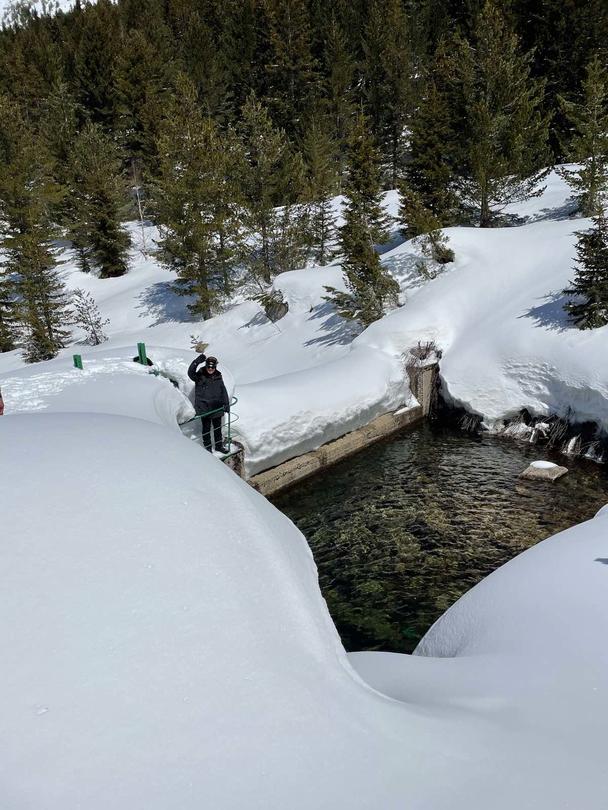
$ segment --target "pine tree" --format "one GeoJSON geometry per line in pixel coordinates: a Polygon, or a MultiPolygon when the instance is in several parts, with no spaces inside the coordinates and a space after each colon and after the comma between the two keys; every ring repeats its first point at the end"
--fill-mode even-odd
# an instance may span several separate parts
{"type": "Polygon", "coordinates": [[[156,158],[156,144],[159,132],[159,126],[168,102],[171,76],[174,69],[162,50],[141,31],[132,29],[125,38],[116,64],[117,123],[121,144],[128,155],[134,159],[138,167],[142,166],[149,170],[153,170],[156,158]]]}
{"type": "Polygon", "coordinates": [[[4,276],[3,268],[0,265],[0,352],[5,352],[13,350],[15,348],[17,336],[16,325],[16,318],[17,318],[15,297],[10,278],[4,276]]]}
{"type": "Polygon", "coordinates": [[[571,149],[571,159],[581,164],[580,169],[574,170],[563,168],[560,173],[577,193],[580,209],[584,216],[594,216],[602,210],[604,198],[608,189],[608,81],[606,77],[607,67],[596,53],[586,67],[586,77],[583,82],[580,102],[572,102],[560,99],[564,113],[576,132],[571,149]]]}
{"type": "Polygon", "coordinates": [[[345,216],[362,222],[372,244],[384,244],[388,239],[388,220],[382,205],[382,186],[380,156],[373,139],[366,117],[361,112],[357,118],[349,142],[349,155],[348,178],[345,184],[345,191],[347,198],[345,216]]]}
{"type": "Polygon", "coordinates": [[[340,180],[345,176],[348,151],[348,140],[356,114],[356,107],[353,94],[354,90],[355,63],[349,48],[347,39],[338,21],[332,16],[327,31],[324,43],[324,61],[326,77],[324,84],[324,97],[323,105],[330,123],[330,131],[337,146],[337,169],[340,180]]]}
{"type": "Polygon", "coordinates": [[[452,81],[454,70],[451,57],[453,43],[450,37],[440,42],[426,77],[422,82],[418,103],[412,115],[408,159],[404,172],[408,187],[420,196],[423,204],[444,224],[453,221],[457,205],[455,190],[455,176],[462,162],[461,157],[462,146],[458,142],[458,131],[460,127],[464,128],[462,107],[452,81]]]}
{"type": "Polygon", "coordinates": [[[336,145],[329,137],[325,128],[317,119],[313,119],[307,130],[303,143],[303,151],[307,169],[306,184],[306,197],[309,216],[308,230],[309,234],[308,243],[316,264],[325,265],[332,257],[333,253],[332,246],[335,234],[334,212],[332,199],[337,192],[336,145]]]}
{"type": "Polygon", "coordinates": [[[59,191],[52,178],[53,170],[52,161],[45,144],[26,123],[17,105],[0,96],[0,247],[3,253],[4,277],[10,279],[19,328],[19,342],[23,348],[26,361],[30,362],[53,358],[69,339],[70,316],[66,291],[57,273],[55,251],[52,243],[56,234],[52,216],[59,199],[59,191]]]}
{"type": "Polygon", "coordinates": [[[67,292],[56,271],[57,260],[51,242],[52,236],[48,227],[44,222],[32,223],[27,232],[4,240],[3,245],[8,257],[7,267],[19,277],[19,304],[21,341],[25,362],[35,362],[51,359],[56,356],[59,350],[67,345],[70,335],[71,314],[67,292]]]}
{"type": "Polygon", "coordinates": [[[300,217],[304,212],[301,206],[294,205],[301,191],[301,180],[298,176],[302,169],[301,161],[294,155],[284,132],[274,127],[267,111],[252,93],[242,111],[240,131],[246,163],[241,178],[241,187],[245,206],[244,223],[250,242],[255,246],[245,257],[245,263],[252,279],[260,286],[268,285],[275,275],[293,267],[303,254],[303,239],[300,217]]]}
{"type": "Polygon", "coordinates": [[[175,103],[168,111],[162,127],[158,145],[160,161],[152,190],[154,213],[161,232],[159,245],[164,263],[178,274],[178,292],[195,298],[188,306],[193,313],[209,319],[219,297],[230,293],[234,266],[241,249],[241,238],[236,180],[244,163],[234,133],[220,133],[212,120],[204,116],[197,99],[194,85],[182,75],[177,83],[175,103]]]}
{"type": "Polygon", "coordinates": [[[578,327],[582,329],[597,328],[608,324],[608,224],[603,211],[599,211],[593,219],[593,227],[588,231],[578,233],[576,275],[571,287],[564,292],[568,295],[582,297],[582,300],[567,303],[565,307],[578,327]]]}
{"type": "Polygon", "coordinates": [[[402,0],[371,0],[369,11],[369,17],[364,34],[365,61],[364,66],[364,94],[367,111],[371,119],[375,137],[381,151],[388,160],[388,179],[391,189],[396,186],[398,176],[403,169],[407,126],[411,111],[414,92],[414,60],[410,45],[410,37],[406,14],[402,0]]]}
{"type": "Polygon", "coordinates": [[[108,129],[112,127],[116,119],[117,107],[116,76],[116,61],[120,43],[118,11],[110,0],[99,0],[94,4],[87,5],[83,8],[77,7],[73,26],[69,29],[74,41],[70,44],[71,68],[72,79],[77,89],[77,101],[87,112],[92,122],[99,124],[108,129]]]}
{"type": "Polygon", "coordinates": [[[386,217],[381,206],[381,180],[380,159],[373,142],[364,116],[360,113],[351,138],[349,173],[346,189],[347,200],[344,212],[345,223],[340,230],[340,243],[344,255],[343,268],[347,293],[328,287],[329,298],[343,317],[357,320],[365,326],[381,317],[386,305],[396,303],[399,288],[397,282],[383,269],[374,245],[387,240],[386,217]]]}
{"type": "Polygon", "coordinates": [[[520,53],[517,37],[510,28],[493,0],[486,0],[475,26],[471,41],[462,40],[454,61],[456,77],[462,88],[465,111],[465,164],[460,186],[464,204],[479,210],[479,225],[486,228],[493,224],[496,210],[512,202],[521,201],[540,194],[539,184],[548,172],[538,168],[548,162],[546,145],[549,123],[540,111],[543,95],[543,83],[530,78],[531,55],[520,53]]]}
{"type": "Polygon", "coordinates": [[[104,328],[110,323],[109,319],[103,319],[98,307],[92,295],[82,289],[76,289],[72,291],[71,301],[73,309],[73,323],[85,331],[86,338],[86,342],[91,345],[99,345],[107,340],[107,336],[104,332],[104,328]]]}
{"type": "Polygon", "coordinates": [[[440,264],[445,264],[454,260],[454,252],[448,246],[449,241],[441,229],[441,222],[430,210],[425,207],[420,196],[405,184],[401,182],[400,189],[400,201],[399,217],[402,227],[402,232],[407,239],[417,238],[424,255],[440,264]]]}
{"type": "Polygon", "coordinates": [[[62,81],[55,86],[43,102],[40,129],[45,139],[47,147],[53,159],[55,179],[59,185],[65,186],[68,182],[67,169],[71,149],[78,130],[78,120],[82,113],[75,101],[67,84],[62,81]]]}
{"type": "Polygon", "coordinates": [[[269,36],[269,53],[267,58],[268,92],[268,99],[273,118],[281,128],[292,135],[299,131],[307,111],[320,89],[316,62],[312,54],[310,22],[307,0],[264,0],[264,7],[267,13],[269,36]]]}
{"type": "Polygon", "coordinates": [[[81,269],[86,272],[92,267],[98,269],[101,279],[125,275],[128,269],[128,252],[130,245],[130,238],[121,221],[126,210],[126,187],[121,172],[120,156],[116,147],[98,125],[88,124],[75,139],[69,158],[69,198],[67,206],[68,231],[76,249],[81,269]]]}

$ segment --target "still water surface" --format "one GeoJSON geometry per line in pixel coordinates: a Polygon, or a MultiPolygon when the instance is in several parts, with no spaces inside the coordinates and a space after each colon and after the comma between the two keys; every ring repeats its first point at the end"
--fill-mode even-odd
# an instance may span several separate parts
{"type": "Polygon", "coordinates": [[[558,531],[590,518],[608,501],[608,470],[592,462],[576,461],[541,448],[490,437],[475,439],[458,432],[424,425],[367,450],[272,500],[276,506],[293,520],[307,538],[317,563],[321,589],[347,650],[374,649],[410,652],[428,628],[458,597],[492,571],[528,547],[558,531]],[[569,467],[569,474],[555,483],[528,482],[517,477],[530,461],[543,458],[569,467]]]}

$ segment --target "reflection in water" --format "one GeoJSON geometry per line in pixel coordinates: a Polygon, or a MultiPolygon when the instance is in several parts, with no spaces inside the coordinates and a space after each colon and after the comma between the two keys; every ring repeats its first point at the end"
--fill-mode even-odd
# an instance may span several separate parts
{"type": "Polygon", "coordinates": [[[276,506],[294,521],[307,538],[318,566],[321,589],[346,648],[411,652],[427,629],[458,597],[492,571],[528,547],[554,533],[589,518],[608,501],[608,479],[605,468],[592,463],[569,461],[570,474],[554,483],[524,481],[517,477],[530,461],[542,457],[564,462],[539,448],[490,437],[475,440],[460,433],[425,426],[403,434],[389,442],[375,446],[273,500],[276,506]]]}

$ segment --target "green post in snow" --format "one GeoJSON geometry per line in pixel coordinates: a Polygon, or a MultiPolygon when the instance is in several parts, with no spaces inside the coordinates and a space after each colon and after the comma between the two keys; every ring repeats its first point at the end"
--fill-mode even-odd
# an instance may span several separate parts
{"type": "Polygon", "coordinates": [[[77,354],[74,354],[73,357],[74,367],[81,370],[83,369],[82,359],[81,355],[77,354]]]}
{"type": "Polygon", "coordinates": [[[139,361],[142,365],[147,366],[148,364],[145,343],[139,342],[137,345],[139,361]]]}

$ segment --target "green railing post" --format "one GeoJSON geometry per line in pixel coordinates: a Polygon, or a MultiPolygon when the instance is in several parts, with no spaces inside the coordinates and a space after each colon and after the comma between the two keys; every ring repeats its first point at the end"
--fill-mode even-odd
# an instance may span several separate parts
{"type": "Polygon", "coordinates": [[[82,357],[78,354],[74,354],[73,357],[74,367],[81,370],[83,369],[82,357]]]}
{"type": "Polygon", "coordinates": [[[148,365],[147,358],[145,343],[140,341],[137,345],[139,360],[140,364],[146,366],[148,365]]]}

